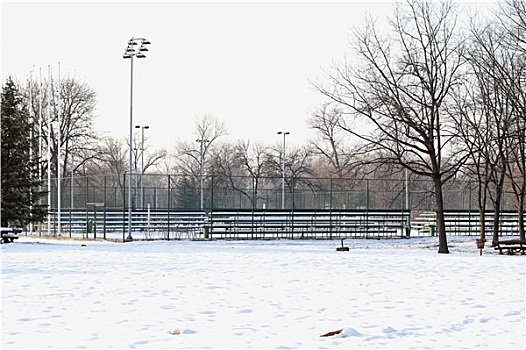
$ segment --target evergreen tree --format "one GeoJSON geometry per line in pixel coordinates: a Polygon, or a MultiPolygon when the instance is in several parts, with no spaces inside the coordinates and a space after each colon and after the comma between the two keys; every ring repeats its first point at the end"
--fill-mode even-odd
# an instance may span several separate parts
{"type": "Polygon", "coordinates": [[[1,204],[0,223],[2,227],[13,226],[23,227],[30,223],[43,221],[46,215],[46,205],[40,204],[40,199],[45,193],[40,190],[42,184],[37,175],[40,159],[31,159],[31,143],[35,141],[30,138],[32,126],[32,122],[19,90],[10,76],[2,89],[1,99],[1,204]]]}
{"type": "Polygon", "coordinates": [[[198,209],[200,206],[200,194],[199,190],[195,185],[188,177],[184,176],[183,178],[179,180],[175,187],[176,192],[175,195],[176,204],[176,208],[188,210],[193,209],[198,209]]]}

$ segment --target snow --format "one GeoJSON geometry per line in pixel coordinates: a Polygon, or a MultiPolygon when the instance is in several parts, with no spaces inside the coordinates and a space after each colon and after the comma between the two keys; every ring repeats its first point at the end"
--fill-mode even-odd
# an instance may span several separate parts
{"type": "Polygon", "coordinates": [[[2,276],[2,348],[277,348],[525,348],[525,258],[521,256],[502,256],[487,247],[481,257],[473,237],[449,237],[451,254],[437,254],[437,237],[387,240],[345,240],[343,245],[351,247],[349,252],[336,252],[341,241],[159,241],[120,243],[84,241],[61,241],[22,237],[15,243],[1,245],[2,276]],[[326,338],[319,336],[338,329],[340,333],[326,338]]]}

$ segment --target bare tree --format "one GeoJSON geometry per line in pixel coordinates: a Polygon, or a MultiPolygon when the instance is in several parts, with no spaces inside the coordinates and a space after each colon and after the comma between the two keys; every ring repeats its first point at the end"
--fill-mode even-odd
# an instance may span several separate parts
{"type": "Polygon", "coordinates": [[[269,161],[271,155],[269,146],[259,143],[252,143],[248,141],[239,141],[235,144],[224,144],[213,153],[212,160],[212,171],[215,177],[215,184],[222,184],[239,192],[244,196],[252,203],[252,207],[256,208],[258,203],[260,186],[265,183],[269,170],[269,161]]]}
{"type": "Polygon", "coordinates": [[[192,186],[196,187],[200,180],[201,169],[203,172],[203,187],[204,181],[210,178],[204,174],[209,172],[205,169],[210,168],[210,164],[206,160],[211,149],[216,146],[218,139],[228,134],[227,128],[224,123],[215,118],[207,114],[199,118],[195,119],[195,129],[194,134],[197,140],[193,141],[182,141],[177,144],[174,156],[176,159],[177,174],[184,178],[185,186],[192,186]]]}
{"type": "Polygon", "coordinates": [[[506,140],[506,148],[508,152],[508,171],[507,171],[516,200],[516,206],[518,213],[519,235],[522,240],[526,239],[524,224],[524,217],[526,197],[526,5],[523,1],[509,0],[501,4],[500,26],[505,33],[504,42],[509,52],[507,65],[501,68],[506,77],[506,95],[511,101],[513,108],[513,119],[509,136],[506,140]]]}
{"type": "Polygon", "coordinates": [[[279,188],[278,184],[282,181],[284,176],[286,191],[290,194],[292,201],[292,208],[295,208],[294,198],[295,200],[295,194],[298,189],[310,189],[319,188],[319,182],[314,177],[315,173],[312,165],[314,158],[312,149],[308,147],[287,147],[285,156],[282,144],[276,144],[270,148],[270,154],[268,158],[268,173],[271,181],[274,188],[279,188]],[[283,174],[283,157],[285,157],[285,174],[283,174]]]}
{"type": "Polygon", "coordinates": [[[487,193],[493,205],[494,212],[493,227],[493,244],[498,242],[500,214],[506,174],[508,169],[507,165],[509,156],[506,140],[509,136],[510,128],[513,116],[513,112],[509,94],[505,90],[509,82],[504,71],[509,61],[508,52],[502,42],[503,36],[495,26],[490,25],[483,29],[473,30],[474,44],[469,57],[470,66],[477,79],[477,90],[478,95],[477,102],[481,105],[482,124],[477,117],[471,124],[478,134],[485,134],[483,139],[485,142],[479,150],[482,154],[487,181],[487,193]]]}
{"type": "MultiPolygon", "coordinates": [[[[51,77],[51,81],[45,80],[41,83],[32,79],[24,91],[25,98],[31,99],[29,105],[32,109],[32,114],[35,120],[33,134],[35,138],[41,137],[42,141],[36,142],[42,150],[42,155],[46,152],[49,143],[51,154],[51,173],[54,178],[58,177],[58,149],[60,143],[61,151],[61,177],[67,177],[71,169],[71,160],[74,151],[78,168],[89,159],[81,157],[94,154],[97,137],[93,124],[97,100],[95,91],[86,83],[68,75],[68,76],[61,78],[59,83],[51,77]],[[49,102],[50,119],[46,116],[49,102]],[[48,91],[47,87],[49,83],[51,87],[48,91]],[[60,119],[60,125],[57,124],[60,119]],[[60,133],[60,141],[58,139],[60,133]]],[[[44,167],[40,172],[44,174],[47,170],[47,163],[43,162],[44,167]]]]}
{"type": "Polygon", "coordinates": [[[383,36],[378,32],[374,21],[369,18],[363,30],[356,30],[354,37],[354,45],[358,60],[335,68],[335,73],[328,73],[329,85],[317,84],[317,89],[345,112],[369,124],[372,130],[363,133],[348,127],[343,126],[346,131],[362,140],[368,152],[378,153],[382,161],[400,164],[412,172],[432,179],[434,186],[439,242],[439,253],[449,253],[445,228],[443,195],[442,191],[444,183],[453,176],[464,161],[465,155],[453,149],[456,132],[447,112],[452,87],[459,82],[459,72],[463,63],[463,42],[456,33],[457,27],[457,7],[451,2],[429,2],[409,1],[404,4],[396,3],[393,17],[389,22],[393,35],[389,37],[383,36]]]}
{"type": "Polygon", "coordinates": [[[202,151],[203,163],[205,161],[210,149],[216,142],[219,138],[228,134],[225,124],[217,119],[206,113],[203,117],[196,119],[194,134],[196,138],[195,142],[187,141],[179,142],[176,147],[176,153],[179,160],[180,172],[188,176],[198,177],[201,163],[201,145],[203,146],[202,151]]]}
{"type": "Polygon", "coordinates": [[[342,111],[337,108],[333,107],[329,104],[324,104],[313,113],[309,121],[310,127],[317,131],[317,138],[311,142],[311,147],[320,155],[321,155],[332,169],[330,176],[336,175],[338,179],[343,179],[347,177],[352,170],[351,163],[352,159],[350,151],[345,140],[345,135],[341,126],[344,122],[344,117],[342,111]]]}
{"type": "Polygon", "coordinates": [[[485,221],[484,216],[487,197],[494,208],[492,244],[496,244],[500,233],[500,219],[507,178],[515,195],[518,212],[520,237],[524,239],[524,199],[526,195],[526,163],[524,141],[525,125],[524,121],[526,96],[524,90],[525,65],[523,45],[524,41],[524,27],[525,3],[512,1],[501,4],[501,14],[489,22],[478,25],[474,19],[472,23],[472,44],[466,54],[475,83],[469,85],[458,94],[458,126],[470,155],[470,165],[477,177],[481,231],[481,238],[485,238],[485,221]]]}
{"type": "Polygon", "coordinates": [[[119,139],[112,137],[105,137],[98,145],[97,149],[91,156],[89,161],[83,166],[81,171],[79,171],[79,175],[95,176],[98,175],[113,175],[108,185],[115,186],[121,189],[123,196],[126,187],[125,182],[126,174],[128,171],[128,147],[124,139],[119,139]]]}
{"type": "Polygon", "coordinates": [[[480,238],[486,240],[486,233],[485,216],[491,177],[490,167],[492,162],[488,160],[491,155],[490,148],[494,145],[493,138],[493,133],[488,132],[488,128],[492,127],[491,120],[488,114],[484,113],[483,103],[481,103],[478,92],[478,87],[476,79],[471,79],[467,78],[462,86],[454,93],[455,105],[450,108],[457,125],[459,137],[464,145],[468,158],[461,172],[466,175],[468,179],[475,179],[475,186],[477,190],[477,206],[479,211],[480,231],[480,238]]]}

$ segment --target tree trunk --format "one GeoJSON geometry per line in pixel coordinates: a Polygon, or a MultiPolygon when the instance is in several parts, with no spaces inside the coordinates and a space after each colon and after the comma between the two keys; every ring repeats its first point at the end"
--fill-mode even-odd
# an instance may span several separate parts
{"type": "Polygon", "coordinates": [[[519,204],[517,212],[518,216],[518,224],[519,236],[520,240],[526,240],[525,234],[524,223],[524,198],[522,195],[519,200],[519,204]]]}
{"type": "Polygon", "coordinates": [[[484,207],[479,207],[479,213],[480,231],[480,239],[485,240],[486,240],[486,236],[485,232],[486,228],[485,221],[485,207],[483,206],[484,207]]]}
{"type": "Polygon", "coordinates": [[[486,208],[487,184],[486,180],[482,180],[479,174],[477,189],[478,204],[479,212],[480,234],[480,239],[486,242],[486,231],[485,214],[486,208]]]}
{"type": "Polygon", "coordinates": [[[501,203],[500,205],[502,194],[502,186],[497,186],[495,199],[493,202],[494,211],[493,224],[493,229],[492,246],[497,246],[499,237],[500,214],[501,208],[500,209],[501,203]]]}
{"type": "Polygon", "coordinates": [[[446,232],[444,214],[444,207],[442,189],[442,183],[440,179],[434,179],[435,192],[436,212],[437,227],[438,231],[439,244],[439,248],[438,253],[445,253],[445,254],[449,253],[446,232]]]}

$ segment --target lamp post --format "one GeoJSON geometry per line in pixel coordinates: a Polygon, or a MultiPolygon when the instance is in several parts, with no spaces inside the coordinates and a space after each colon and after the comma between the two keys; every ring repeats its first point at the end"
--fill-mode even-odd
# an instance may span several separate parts
{"type": "Polygon", "coordinates": [[[141,141],[141,209],[144,209],[144,131],[145,129],[149,129],[149,126],[144,126],[136,125],[135,128],[141,128],[141,132],[142,136],[141,141]]]}
{"type": "Polygon", "coordinates": [[[290,132],[286,131],[287,132],[279,131],[276,133],[280,135],[282,134],[283,136],[283,152],[282,171],[282,209],[285,209],[285,162],[286,142],[286,135],[290,135],[290,132]]]}
{"type": "Polygon", "coordinates": [[[128,196],[128,236],[125,241],[131,241],[133,240],[131,232],[132,202],[132,175],[133,171],[132,166],[133,124],[133,61],[134,57],[141,58],[145,58],[144,52],[148,51],[146,45],[152,44],[147,39],[132,37],[128,42],[123,55],[123,58],[131,60],[130,69],[130,113],[129,136],[129,173],[128,196]]]}
{"type": "Polygon", "coordinates": [[[200,209],[203,210],[204,204],[204,144],[210,142],[209,140],[203,139],[199,139],[195,141],[200,143],[200,209]]]}

